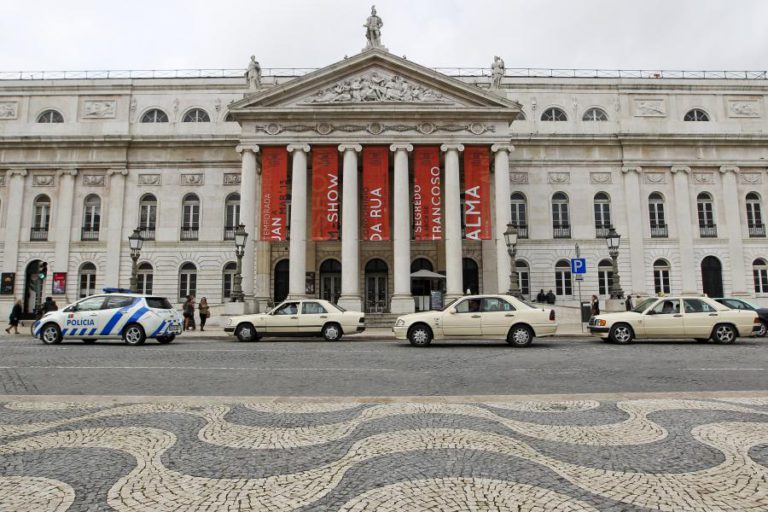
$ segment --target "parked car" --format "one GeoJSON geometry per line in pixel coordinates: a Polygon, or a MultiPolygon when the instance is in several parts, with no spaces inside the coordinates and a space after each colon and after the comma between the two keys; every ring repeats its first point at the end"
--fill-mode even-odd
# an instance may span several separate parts
{"type": "Polygon", "coordinates": [[[65,339],[78,338],[87,343],[92,343],[99,339],[123,339],[128,345],[142,345],[148,337],[156,340],[162,344],[171,343],[182,331],[182,317],[165,297],[134,294],[128,290],[112,289],[104,289],[105,293],[91,296],[80,300],[60,310],[49,312],[33,324],[33,335],[46,344],[56,344],[65,339]]]}
{"type": "Polygon", "coordinates": [[[322,337],[329,341],[336,341],[341,339],[343,335],[363,332],[365,328],[365,314],[360,312],[347,311],[339,306],[325,300],[312,299],[308,300],[289,300],[282,303],[267,313],[236,316],[229,318],[225,327],[225,332],[235,335],[239,341],[255,341],[263,337],[297,336],[316,337],[322,337]]]}
{"type": "Polygon", "coordinates": [[[733,310],[707,297],[665,297],[663,298],[648,298],[639,303],[632,311],[602,314],[592,317],[588,323],[590,332],[606,341],[624,344],[630,343],[634,339],[693,338],[697,341],[705,342],[711,339],[718,343],[733,343],[737,337],[754,336],[760,327],[760,321],[755,311],[733,310]]]}
{"type": "Polygon", "coordinates": [[[714,300],[732,309],[754,311],[757,313],[761,323],[760,328],[755,334],[759,337],[764,337],[768,332],[768,308],[761,307],[755,304],[740,298],[715,298],[714,300]]]}
{"type": "Polygon", "coordinates": [[[503,295],[473,295],[460,298],[448,304],[443,310],[414,313],[398,317],[393,330],[396,339],[408,339],[413,346],[428,346],[433,339],[464,339],[471,338],[504,339],[512,345],[520,347],[530,345],[534,337],[550,336],[555,334],[557,327],[554,309],[542,309],[511,296],[503,295]]]}

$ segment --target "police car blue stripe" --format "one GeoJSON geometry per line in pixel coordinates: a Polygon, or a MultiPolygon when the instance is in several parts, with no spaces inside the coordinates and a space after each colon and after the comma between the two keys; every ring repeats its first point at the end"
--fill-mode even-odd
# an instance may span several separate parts
{"type": "Polygon", "coordinates": [[[101,331],[100,335],[109,335],[111,331],[119,321],[122,318],[123,314],[122,310],[115,313],[110,319],[106,325],[101,331]]]}
{"type": "Polygon", "coordinates": [[[166,321],[164,319],[155,331],[154,331],[150,337],[155,337],[160,333],[162,332],[166,325],[166,321]]]}
{"type": "Polygon", "coordinates": [[[139,309],[126,321],[125,325],[136,322],[138,320],[146,313],[149,312],[149,308],[143,307],[139,309]]]}
{"type": "Polygon", "coordinates": [[[61,329],[61,336],[64,337],[67,333],[67,329],[61,329]]]}
{"type": "Polygon", "coordinates": [[[89,335],[94,335],[97,329],[95,328],[93,328],[89,333],[89,335]]]}
{"type": "Polygon", "coordinates": [[[81,328],[80,334],[81,336],[86,334],[87,330],[88,330],[87,328],[83,328],[82,330],[81,328]]]}

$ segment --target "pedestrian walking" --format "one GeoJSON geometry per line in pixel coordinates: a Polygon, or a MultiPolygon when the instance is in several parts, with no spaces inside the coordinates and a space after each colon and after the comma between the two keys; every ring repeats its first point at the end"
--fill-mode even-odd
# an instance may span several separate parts
{"type": "Polygon", "coordinates": [[[194,295],[188,295],[186,301],[183,306],[184,330],[195,330],[195,321],[194,316],[195,308],[194,295]]]}
{"type": "Polygon", "coordinates": [[[600,314],[599,299],[596,295],[593,295],[591,301],[591,314],[592,316],[596,316],[600,314]]]}
{"type": "Polygon", "coordinates": [[[201,331],[204,331],[204,329],[207,319],[210,315],[209,304],[208,306],[207,298],[203,297],[200,302],[198,308],[200,320],[201,331]]]}
{"type": "Polygon", "coordinates": [[[10,334],[11,327],[13,329],[15,334],[19,334],[18,325],[21,319],[22,311],[22,302],[19,298],[15,303],[12,308],[9,318],[9,326],[5,329],[6,333],[10,334]]]}
{"type": "Polygon", "coordinates": [[[54,300],[50,297],[46,297],[46,298],[42,307],[43,311],[44,314],[49,312],[52,311],[57,311],[58,307],[54,300]]]}
{"type": "Polygon", "coordinates": [[[625,306],[627,311],[631,311],[633,308],[632,298],[631,295],[628,295],[625,301],[625,306]]]}

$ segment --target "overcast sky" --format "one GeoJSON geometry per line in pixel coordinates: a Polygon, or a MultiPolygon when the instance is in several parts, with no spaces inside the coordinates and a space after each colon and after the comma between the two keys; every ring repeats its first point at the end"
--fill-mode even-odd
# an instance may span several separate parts
{"type": "MultiPolygon", "coordinates": [[[[495,54],[503,56],[507,67],[601,68],[605,69],[768,70],[768,0],[378,0],[375,5],[384,23],[381,39],[391,52],[430,67],[489,67],[495,54]]],[[[0,70],[51,70],[245,68],[250,54],[255,54],[263,67],[321,67],[359,52],[365,44],[363,25],[372,3],[349,0],[136,0],[119,2],[114,0],[3,0],[3,14],[0,18],[0,70]]]]}

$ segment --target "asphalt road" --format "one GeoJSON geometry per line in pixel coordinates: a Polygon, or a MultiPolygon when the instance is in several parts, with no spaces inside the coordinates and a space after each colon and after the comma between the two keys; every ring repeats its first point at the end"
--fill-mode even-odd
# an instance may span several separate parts
{"type": "Polygon", "coordinates": [[[732,345],[699,344],[694,342],[640,342],[627,346],[610,345],[592,338],[561,338],[537,339],[530,348],[513,348],[502,342],[437,342],[428,348],[413,348],[405,342],[377,341],[328,343],[323,341],[263,341],[246,344],[227,339],[180,339],[168,346],[151,342],[136,348],[116,342],[90,345],[74,342],[49,347],[27,337],[4,337],[0,343],[0,394],[59,395],[230,396],[362,396],[541,394],[764,390],[768,388],[768,339],[743,339],[732,345]]]}

